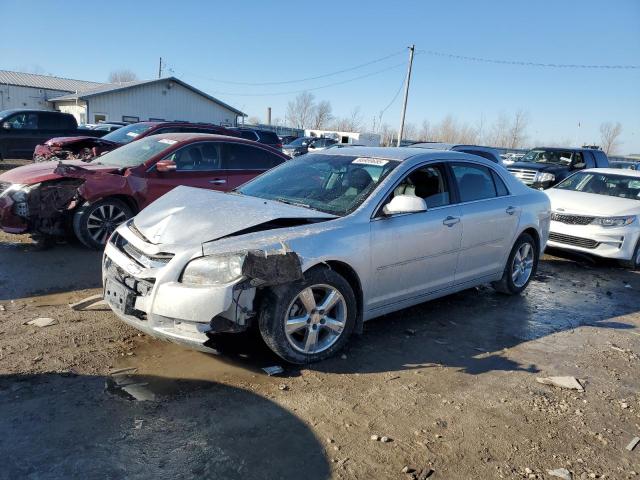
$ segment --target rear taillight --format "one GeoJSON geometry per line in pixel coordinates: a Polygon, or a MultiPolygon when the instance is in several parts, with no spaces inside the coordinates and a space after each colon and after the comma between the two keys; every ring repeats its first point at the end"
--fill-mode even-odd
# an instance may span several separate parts
{"type": "Polygon", "coordinates": [[[275,148],[281,149],[283,145],[282,143],[277,143],[279,144],[275,144],[275,148]]]}

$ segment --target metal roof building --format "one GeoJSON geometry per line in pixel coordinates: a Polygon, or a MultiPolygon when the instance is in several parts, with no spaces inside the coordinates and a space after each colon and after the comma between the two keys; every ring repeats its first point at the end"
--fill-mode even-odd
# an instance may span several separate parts
{"type": "Polygon", "coordinates": [[[113,84],[69,79],[58,77],[0,70],[0,110],[16,108],[33,108],[57,110],[73,114],[79,123],[96,123],[103,121],[131,122],[149,120],[178,120],[226,125],[237,125],[237,116],[244,116],[243,112],[200,90],[177,78],[173,77],[113,84]]]}

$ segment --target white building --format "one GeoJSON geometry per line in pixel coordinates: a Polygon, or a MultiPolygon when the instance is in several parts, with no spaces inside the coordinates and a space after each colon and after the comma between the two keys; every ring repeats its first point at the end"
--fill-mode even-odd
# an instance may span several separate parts
{"type": "Polygon", "coordinates": [[[324,130],[319,130],[309,129],[305,131],[305,136],[319,137],[323,137],[335,139],[339,144],[350,144],[366,146],[380,146],[381,137],[377,134],[357,132],[347,132],[324,130]]]}
{"type": "Polygon", "coordinates": [[[106,84],[98,82],[93,82],[69,79],[57,77],[10,71],[0,70],[0,111],[10,109],[54,109],[53,105],[48,101],[52,98],[67,94],[96,88],[106,84]]]}
{"type": "Polygon", "coordinates": [[[101,121],[135,122],[149,120],[175,120],[210,123],[221,125],[237,125],[237,116],[244,116],[244,113],[174,77],[114,84],[82,81],[47,76],[4,71],[0,71],[0,110],[15,108],[32,108],[57,110],[73,114],[79,123],[97,123],[101,121]]]}

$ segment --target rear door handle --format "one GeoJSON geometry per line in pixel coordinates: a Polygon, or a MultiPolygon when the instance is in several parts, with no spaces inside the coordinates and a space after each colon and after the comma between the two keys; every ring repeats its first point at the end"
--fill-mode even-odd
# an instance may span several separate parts
{"type": "Polygon", "coordinates": [[[459,217],[447,216],[443,221],[443,225],[446,225],[447,227],[451,227],[460,222],[460,218],[459,217]]]}
{"type": "Polygon", "coordinates": [[[512,206],[510,206],[506,208],[506,212],[507,214],[512,215],[516,212],[516,208],[512,206]]]}
{"type": "Polygon", "coordinates": [[[228,183],[226,179],[216,178],[217,179],[210,180],[209,183],[211,184],[220,185],[228,183]]]}

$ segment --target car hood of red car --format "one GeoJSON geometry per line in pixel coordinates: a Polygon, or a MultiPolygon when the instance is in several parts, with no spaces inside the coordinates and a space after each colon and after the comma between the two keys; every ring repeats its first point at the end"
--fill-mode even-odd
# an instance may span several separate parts
{"type": "Polygon", "coordinates": [[[55,161],[36,163],[15,168],[0,175],[0,182],[6,183],[30,185],[62,178],[64,176],[55,172],[56,168],[61,165],[80,168],[90,172],[110,173],[118,170],[118,167],[105,165],[88,163],[77,160],[70,160],[68,161],[55,161]]]}

